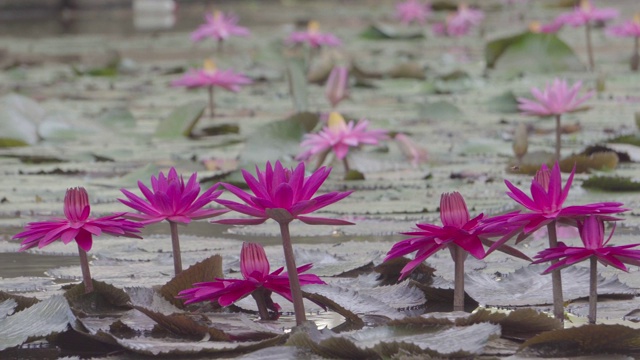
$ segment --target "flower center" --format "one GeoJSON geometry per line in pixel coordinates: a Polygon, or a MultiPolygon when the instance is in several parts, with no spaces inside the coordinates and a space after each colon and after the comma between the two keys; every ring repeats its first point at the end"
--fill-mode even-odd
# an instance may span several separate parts
{"type": "Polygon", "coordinates": [[[541,27],[541,23],[538,21],[532,21],[529,25],[528,27],[530,32],[535,33],[540,33],[541,27]]]}
{"type": "Polygon", "coordinates": [[[319,22],[314,20],[308,22],[308,32],[312,34],[316,34],[319,33],[320,27],[319,22]]]}
{"type": "Polygon", "coordinates": [[[210,59],[206,59],[204,63],[203,68],[205,72],[206,73],[212,75],[216,73],[217,69],[216,65],[214,61],[210,59]]]}
{"type": "Polygon", "coordinates": [[[345,120],[341,114],[337,112],[331,112],[329,116],[328,123],[328,127],[332,132],[337,133],[347,128],[347,126],[345,120]]]}
{"type": "Polygon", "coordinates": [[[580,5],[580,9],[585,12],[589,12],[592,10],[592,6],[589,0],[581,0],[580,5]]]}

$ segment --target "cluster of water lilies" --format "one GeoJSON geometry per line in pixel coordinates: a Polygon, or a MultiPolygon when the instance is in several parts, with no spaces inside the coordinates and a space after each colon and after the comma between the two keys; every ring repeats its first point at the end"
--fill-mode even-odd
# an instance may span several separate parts
{"type": "MultiPolygon", "coordinates": [[[[273,291],[293,303],[298,326],[306,320],[301,286],[325,283],[319,276],[308,273],[313,264],[297,266],[289,226],[295,219],[309,225],[345,226],[354,224],[346,220],[312,216],[314,212],[338,202],[350,195],[351,191],[317,194],[332,170],[322,164],[330,153],[343,162],[346,174],[351,169],[347,157],[351,148],[377,144],[390,138],[387,130],[369,129],[369,120],[347,120],[335,110],[340,102],[348,97],[348,68],[336,65],[332,70],[326,83],[325,94],[332,107],[325,126],[316,133],[306,134],[301,142],[302,152],[295,158],[300,163],[289,169],[276,159],[255,170],[255,175],[242,168],[242,175],[248,191],[228,183],[217,183],[202,192],[195,173],[186,179],[174,168],[150,178],[151,188],[138,181],[139,194],[121,188],[124,198],[118,201],[134,210],[97,218],[92,217],[87,191],[83,188],[67,189],[63,209],[65,217],[27,224],[25,230],[13,237],[22,240],[21,252],[36,246],[41,248],[59,239],[66,244],[75,241],[78,247],[85,291],[93,291],[87,252],[91,250],[93,237],[103,234],[139,238],[143,226],[167,220],[170,228],[175,274],[183,272],[178,225],[215,217],[231,212],[239,214],[237,218],[215,219],[211,223],[250,226],[273,220],[279,225],[286,265],[272,272],[264,250],[259,243],[243,243],[240,255],[241,279],[219,278],[195,284],[177,296],[187,304],[208,301],[228,306],[249,295],[255,298],[260,318],[274,319],[282,308],[271,297],[273,291]],[[225,190],[237,197],[238,201],[219,198],[225,190]],[[316,164],[310,172],[304,162],[315,158],[316,164]]],[[[597,263],[627,271],[625,264],[640,265],[640,244],[617,246],[608,245],[613,233],[605,240],[605,223],[620,221],[618,215],[629,210],[620,202],[602,202],[582,205],[564,206],[576,171],[571,172],[564,186],[558,162],[561,158],[561,115],[581,110],[593,93],[580,94],[582,82],[570,84],[564,79],[556,79],[544,89],[531,89],[534,99],[518,98],[523,114],[556,118],[555,162],[551,169],[543,164],[532,180],[529,195],[505,179],[508,196],[524,209],[488,217],[481,213],[472,218],[460,192],[442,193],[440,200],[440,224],[418,223],[415,229],[403,233],[407,238],[393,245],[388,252],[385,261],[416,253],[401,271],[400,281],[408,278],[417,267],[438,251],[448,249],[455,264],[454,310],[464,310],[464,262],[469,255],[481,260],[496,250],[535,263],[551,263],[544,273],[552,273],[554,314],[558,319],[564,318],[561,269],[586,260],[591,262],[590,322],[596,322],[597,263]],[[516,245],[544,226],[548,231],[549,247],[531,258],[505,243],[515,238],[516,245]],[[578,228],[583,246],[569,246],[557,240],[557,227],[560,223],[578,228]]],[[[220,71],[212,60],[205,60],[203,69],[192,69],[171,84],[191,88],[208,87],[212,116],[214,86],[236,92],[243,86],[252,83],[250,79],[230,69],[220,71]]],[[[194,42],[212,37],[220,46],[230,35],[247,36],[250,31],[237,25],[237,17],[216,11],[191,35],[194,42]]],[[[585,0],[572,13],[561,15],[551,24],[541,25],[537,31],[556,31],[564,24],[575,26],[586,25],[589,40],[590,22],[608,20],[618,15],[609,9],[598,9],[585,0]]],[[[464,35],[483,20],[484,13],[463,4],[443,22],[433,25],[434,33],[450,36],[464,35]]],[[[285,41],[290,44],[306,44],[311,48],[340,45],[341,41],[333,34],[321,32],[317,22],[311,21],[306,31],[292,33],[285,41]]],[[[408,0],[397,5],[397,16],[402,22],[424,24],[431,13],[429,4],[418,0],[408,0]]],[[[395,138],[416,163],[426,158],[426,152],[417,146],[404,134],[396,134],[395,138]]],[[[632,22],[610,29],[613,34],[639,37],[640,20],[636,17],[632,22]]]]}

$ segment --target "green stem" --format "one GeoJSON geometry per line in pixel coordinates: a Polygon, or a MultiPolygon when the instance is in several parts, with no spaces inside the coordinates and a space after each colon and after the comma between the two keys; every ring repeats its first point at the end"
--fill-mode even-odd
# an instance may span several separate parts
{"type": "Polygon", "coordinates": [[[464,311],[464,303],[465,298],[464,283],[465,270],[464,269],[465,256],[465,252],[462,248],[457,245],[452,245],[453,247],[455,268],[454,293],[454,298],[453,311],[464,311]]]}
{"type": "Polygon", "coordinates": [[[596,324],[597,304],[597,297],[598,299],[597,290],[597,284],[598,280],[597,275],[597,259],[594,255],[590,259],[590,283],[589,306],[589,313],[588,318],[590,324],[596,324]]]}
{"type": "MultiPolygon", "coordinates": [[[[559,321],[564,321],[564,306],[561,274],[560,270],[555,270],[551,272],[552,280],[552,287],[554,311],[554,315],[559,321]]],[[[547,225],[549,241],[549,248],[556,248],[557,244],[556,221],[553,221],[547,225]]],[[[558,262],[558,260],[552,260],[550,264],[554,264],[558,262]]]]}
{"type": "Polygon", "coordinates": [[[178,225],[176,222],[168,220],[170,227],[172,243],[172,247],[174,264],[174,270],[175,276],[182,272],[182,268],[181,255],[179,240],[178,229],[178,225]]]}
{"type": "Polygon", "coordinates": [[[557,115],[556,116],[556,129],[555,150],[555,159],[556,161],[560,161],[561,157],[561,136],[562,132],[561,123],[561,115],[559,114],[557,115]]]}
{"type": "Polygon", "coordinates": [[[270,320],[270,317],[266,302],[266,300],[265,295],[266,297],[265,290],[262,288],[258,288],[251,293],[252,297],[255,299],[258,309],[260,317],[263,320],[270,320]]]}
{"type": "Polygon", "coordinates": [[[78,248],[80,261],[80,265],[84,284],[85,289],[85,293],[91,293],[93,290],[93,284],[91,276],[90,271],[87,253],[79,245],[78,248]]]}
{"type": "Polygon", "coordinates": [[[347,158],[346,157],[342,160],[343,162],[344,169],[345,175],[346,177],[350,170],[350,166],[347,158]]]}
{"type": "Polygon", "coordinates": [[[588,21],[585,25],[587,48],[589,64],[589,67],[590,71],[593,71],[595,66],[594,64],[594,60],[592,44],[591,35],[591,25],[588,21]]]}
{"type": "Polygon", "coordinates": [[[213,86],[209,86],[208,89],[209,100],[210,118],[213,118],[214,116],[214,95],[213,86]]]}
{"type": "Polygon", "coordinates": [[[638,37],[634,37],[634,47],[633,52],[630,63],[630,67],[632,71],[637,71],[640,65],[640,58],[639,47],[640,49],[639,43],[640,39],[638,37]]]}
{"type": "Polygon", "coordinates": [[[283,247],[287,271],[289,279],[294,308],[296,323],[299,326],[303,324],[306,320],[306,318],[301,289],[291,239],[289,231],[289,222],[279,222],[283,243],[283,247]]]}

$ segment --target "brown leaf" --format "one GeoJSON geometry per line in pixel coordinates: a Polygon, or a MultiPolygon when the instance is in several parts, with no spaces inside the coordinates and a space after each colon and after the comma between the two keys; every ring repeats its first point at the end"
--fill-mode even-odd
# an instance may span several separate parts
{"type": "Polygon", "coordinates": [[[223,277],[222,264],[222,258],[218,255],[214,255],[206,259],[193,265],[176,276],[160,288],[158,292],[168,301],[180,309],[184,308],[184,300],[176,298],[176,297],[180,291],[192,288],[194,283],[203,282],[214,281],[214,279],[223,277]]]}
{"type": "Polygon", "coordinates": [[[72,309],[82,311],[88,314],[101,314],[119,312],[123,310],[127,310],[132,308],[130,297],[122,290],[104,282],[92,280],[94,290],[86,295],[83,281],[67,290],[64,295],[72,309]]]}
{"type": "MultiPolygon", "coordinates": [[[[229,341],[229,336],[222,331],[200,323],[193,319],[198,317],[198,315],[182,314],[175,314],[167,315],[147,309],[143,307],[136,306],[135,309],[143,313],[158,323],[163,328],[174,334],[188,337],[194,339],[202,339],[207,333],[212,341],[229,341]]],[[[203,322],[208,322],[208,318],[201,316],[200,319],[203,322]]]]}

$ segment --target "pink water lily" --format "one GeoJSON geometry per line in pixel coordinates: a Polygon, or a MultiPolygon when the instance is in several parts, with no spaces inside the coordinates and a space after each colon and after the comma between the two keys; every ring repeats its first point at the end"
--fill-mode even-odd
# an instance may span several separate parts
{"type": "Polygon", "coordinates": [[[200,186],[196,179],[197,174],[193,172],[186,184],[182,176],[172,167],[166,177],[162,171],[157,177],[151,176],[151,189],[138,180],[138,186],[143,195],[144,199],[125,189],[120,189],[127,199],[117,199],[122,203],[141,213],[127,213],[128,217],[136,219],[145,224],[149,224],[167,220],[170,226],[172,241],[174,265],[176,275],[182,271],[181,257],[177,224],[180,223],[187,224],[194,220],[210,218],[227,212],[227,210],[204,208],[218,197],[223,191],[217,191],[217,184],[200,194],[200,186]]]}
{"type": "Polygon", "coordinates": [[[553,22],[543,24],[537,21],[530,23],[529,28],[530,32],[535,33],[541,33],[545,34],[556,33],[564,26],[564,22],[556,20],[552,21],[553,22]]]}
{"type": "Polygon", "coordinates": [[[558,16],[557,21],[576,27],[585,25],[591,22],[604,21],[611,20],[619,16],[619,11],[614,8],[597,8],[588,0],[581,0],[579,5],[574,8],[573,11],[558,16]]]}
{"type": "MultiPolygon", "coordinates": [[[[376,145],[380,142],[388,138],[386,130],[376,129],[368,131],[369,121],[363,119],[357,122],[353,121],[346,122],[342,116],[336,112],[332,112],[329,116],[328,125],[315,134],[305,134],[300,146],[307,149],[295,158],[302,161],[307,160],[316,155],[320,155],[320,159],[324,160],[325,155],[332,150],[338,160],[342,160],[345,165],[346,173],[349,169],[348,163],[345,160],[350,148],[365,145],[376,145]]],[[[318,161],[320,165],[323,161],[318,161]]]]}
{"type": "Polygon", "coordinates": [[[339,201],[351,194],[351,192],[333,192],[313,197],[332,170],[323,166],[311,175],[305,178],[305,163],[300,163],[293,169],[284,168],[278,160],[272,168],[271,162],[267,162],[265,172],[256,167],[256,177],[243,169],[242,174],[252,194],[248,193],[232,184],[221,183],[225,188],[242,200],[245,204],[225,199],[216,199],[215,201],[231,210],[250,216],[250,219],[224,219],[213,221],[214,223],[245,225],[262,223],[271,218],[279,222],[289,222],[295,219],[314,225],[348,225],[353,224],[345,220],[305,216],[308,214],[339,201]]]}
{"type": "Polygon", "coordinates": [[[533,263],[536,264],[556,260],[560,260],[544,271],[544,275],[556,269],[562,269],[574,264],[588,259],[594,257],[602,264],[606,266],[612,266],[624,271],[629,271],[625,264],[640,266],[640,249],[635,250],[640,244],[634,244],[618,246],[607,245],[613,234],[613,230],[605,242],[604,237],[604,224],[601,218],[594,216],[587,216],[584,221],[578,223],[578,227],[583,245],[583,247],[573,247],[565,245],[563,242],[559,242],[557,247],[545,249],[537,254],[533,263]]]}
{"type": "Polygon", "coordinates": [[[637,13],[632,20],[629,20],[620,25],[611,27],[607,29],[607,33],[612,36],[623,37],[631,37],[634,39],[634,43],[632,56],[630,60],[630,66],[631,70],[636,71],[640,68],[640,13],[637,13]]]}
{"type": "Polygon", "coordinates": [[[580,81],[576,82],[570,88],[566,80],[561,80],[556,78],[542,90],[534,87],[531,90],[535,100],[521,97],[517,99],[519,103],[519,109],[525,114],[545,117],[548,116],[554,116],[556,125],[555,133],[556,137],[555,146],[555,159],[559,161],[561,153],[561,136],[562,132],[561,125],[561,116],[566,113],[569,113],[581,110],[580,106],[594,95],[593,90],[582,96],[578,96],[582,86],[580,81]]]}
{"type": "Polygon", "coordinates": [[[65,218],[54,218],[48,221],[34,222],[27,224],[24,231],[14,235],[12,239],[23,239],[20,252],[34,247],[42,248],[57,240],[67,244],[75,240],[78,246],[85,251],[90,251],[92,247],[93,236],[98,236],[104,233],[117,236],[140,238],[137,234],[144,225],[122,218],[123,212],[103,217],[96,218],[90,217],[90,206],[87,191],[81,187],[67,189],[64,201],[64,210],[65,218]]]}
{"type": "Polygon", "coordinates": [[[139,220],[144,224],[156,223],[164,220],[187,224],[194,220],[210,218],[228,212],[227,210],[214,209],[204,207],[219,197],[222,191],[216,191],[217,184],[200,194],[201,189],[197,179],[197,173],[193,173],[185,184],[184,178],[172,166],[166,177],[163,172],[151,177],[151,190],[142,181],[138,181],[138,186],[145,198],[141,198],[125,188],[120,191],[127,197],[118,201],[141,213],[128,213],[129,217],[139,220]]]}
{"type": "Polygon", "coordinates": [[[349,96],[348,92],[349,72],[346,66],[335,66],[330,73],[325,85],[325,95],[331,104],[334,110],[338,104],[349,96]]]}
{"type": "MultiPolygon", "coordinates": [[[[242,247],[240,261],[242,279],[214,279],[217,281],[195,283],[193,288],[181,291],[177,297],[185,299],[185,304],[206,301],[218,302],[221,306],[228,306],[249,295],[254,295],[258,304],[262,319],[269,319],[268,310],[277,312],[282,308],[271,300],[271,293],[274,292],[282,296],[289,301],[293,301],[288,275],[282,266],[269,274],[270,266],[263,247],[259,244],[244,242],[242,247]]],[[[301,274],[312,268],[312,263],[297,267],[297,271],[301,286],[312,284],[326,284],[318,276],[311,274],[301,274]]]]}
{"type": "Polygon", "coordinates": [[[285,41],[290,44],[308,44],[312,48],[318,48],[323,46],[334,47],[342,45],[340,39],[330,33],[325,33],[320,31],[320,24],[316,21],[309,21],[307,30],[302,32],[293,32],[285,41]]]}
{"type": "Polygon", "coordinates": [[[234,15],[228,14],[225,15],[223,12],[217,10],[213,12],[205,15],[205,23],[199,26],[191,35],[191,39],[195,42],[200,41],[206,38],[211,38],[222,42],[231,36],[246,36],[250,35],[250,31],[246,28],[237,25],[238,21],[238,17],[234,15]]]}
{"type": "Polygon", "coordinates": [[[90,217],[90,206],[87,191],[81,187],[67,189],[64,200],[64,210],[65,218],[56,218],[46,221],[29,223],[25,226],[25,230],[13,236],[13,239],[22,239],[20,252],[37,246],[41,248],[57,240],[67,244],[74,240],[77,244],[79,253],[81,269],[86,293],[93,291],[93,283],[91,278],[87,253],[92,248],[93,236],[98,236],[104,233],[116,236],[121,236],[135,238],[141,238],[138,234],[143,225],[122,218],[123,213],[119,213],[108,216],[97,218],[90,217]]]}
{"type": "Polygon", "coordinates": [[[236,92],[240,91],[242,86],[251,84],[252,80],[241,74],[230,69],[224,70],[217,69],[215,63],[211,60],[206,60],[202,69],[191,69],[180,78],[171,82],[172,86],[183,86],[188,88],[211,87],[219,87],[229,91],[236,92]]]}
{"type": "Polygon", "coordinates": [[[421,25],[425,24],[426,20],[431,14],[432,11],[430,3],[419,0],[406,0],[396,4],[396,18],[400,20],[403,24],[411,24],[413,21],[421,25]]]}

